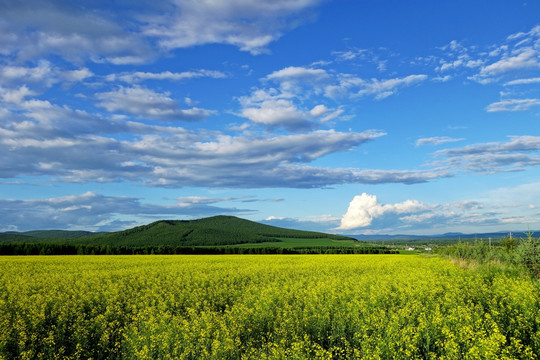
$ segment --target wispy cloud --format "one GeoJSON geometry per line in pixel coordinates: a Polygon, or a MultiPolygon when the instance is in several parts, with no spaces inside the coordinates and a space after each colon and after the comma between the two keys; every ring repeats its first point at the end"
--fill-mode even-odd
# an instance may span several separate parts
{"type": "Polygon", "coordinates": [[[532,75],[532,80],[540,68],[540,54],[538,47],[540,40],[540,32],[536,29],[540,26],[535,26],[529,31],[511,35],[497,43],[487,47],[469,46],[461,42],[454,40],[439,49],[441,52],[441,56],[432,56],[423,58],[426,64],[433,64],[436,71],[447,76],[466,76],[470,80],[483,84],[498,83],[505,80],[505,85],[529,84],[534,82],[523,79],[524,75],[532,75]]]}
{"type": "Polygon", "coordinates": [[[540,165],[540,155],[534,154],[540,150],[540,137],[534,136],[511,136],[509,141],[505,142],[494,142],[469,145],[461,148],[447,149],[436,151],[435,155],[439,157],[446,157],[445,162],[450,164],[456,169],[460,168],[475,172],[492,173],[523,170],[527,167],[534,167],[540,165]]]}
{"type": "Polygon", "coordinates": [[[526,85],[531,84],[540,83],[540,77],[534,77],[536,78],[532,78],[518,79],[506,82],[505,85],[526,85]]]}
{"type": "Polygon", "coordinates": [[[516,111],[525,111],[530,109],[533,107],[540,105],[540,99],[507,99],[509,100],[504,100],[493,103],[487,106],[486,109],[487,112],[516,111]]]}
{"type": "Polygon", "coordinates": [[[177,72],[166,71],[157,73],[147,72],[137,72],[113,74],[106,76],[106,81],[115,81],[119,80],[130,84],[137,83],[147,80],[158,80],[179,81],[204,77],[215,78],[227,78],[226,74],[220,71],[201,69],[193,71],[177,72]]]}
{"type": "Polygon", "coordinates": [[[518,54],[513,56],[509,56],[505,57],[500,60],[485,66],[481,68],[480,74],[487,76],[496,75],[516,70],[538,67],[540,66],[540,62],[538,60],[538,53],[535,49],[531,48],[523,48],[525,49],[520,49],[518,54]]]}
{"type": "Polygon", "coordinates": [[[463,138],[453,138],[445,136],[440,136],[438,137],[419,138],[415,143],[416,146],[433,145],[439,145],[447,143],[456,142],[458,142],[464,140],[463,138]]]}
{"type": "Polygon", "coordinates": [[[382,80],[373,79],[365,84],[357,93],[359,95],[374,95],[376,99],[383,99],[387,97],[396,93],[399,88],[404,87],[411,86],[426,80],[429,76],[422,74],[417,75],[409,75],[405,77],[401,78],[397,78],[382,80]]]}

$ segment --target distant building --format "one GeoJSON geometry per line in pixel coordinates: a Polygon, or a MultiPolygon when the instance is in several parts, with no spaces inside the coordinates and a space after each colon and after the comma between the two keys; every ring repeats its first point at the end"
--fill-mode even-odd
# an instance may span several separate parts
{"type": "Polygon", "coordinates": [[[413,251],[416,250],[412,247],[407,247],[406,250],[409,251],[413,251]]]}
{"type": "Polygon", "coordinates": [[[431,247],[427,247],[426,246],[425,251],[432,251],[432,248],[431,247]]]}

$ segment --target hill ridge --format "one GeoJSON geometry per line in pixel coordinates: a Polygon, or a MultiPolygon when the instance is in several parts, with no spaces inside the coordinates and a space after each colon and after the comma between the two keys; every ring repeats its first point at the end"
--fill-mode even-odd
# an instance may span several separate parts
{"type": "MultiPolygon", "coordinates": [[[[72,238],[31,238],[23,237],[11,236],[10,242],[43,242],[106,246],[126,246],[130,247],[145,246],[219,246],[245,244],[258,244],[268,242],[278,243],[283,239],[323,239],[357,241],[350,237],[319,232],[289,229],[260,223],[228,215],[215,216],[191,220],[181,220],[163,219],[147,224],[120,231],[72,238]]],[[[0,235],[0,241],[4,238],[0,235]]]]}

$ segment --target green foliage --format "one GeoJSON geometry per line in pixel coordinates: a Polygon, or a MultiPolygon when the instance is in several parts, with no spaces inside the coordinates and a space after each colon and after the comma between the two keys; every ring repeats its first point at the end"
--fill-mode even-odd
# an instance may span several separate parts
{"type": "Polygon", "coordinates": [[[504,237],[501,243],[501,245],[505,250],[505,251],[509,253],[515,251],[517,248],[519,244],[518,239],[514,237],[510,236],[505,236],[507,237],[504,237]]]}
{"type": "Polygon", "coordinates": [[[520,263],[524,265],[530,272],[535,277],[540,279],[540,238],[534,238],[532,232],[529,232],[526,239],[523,239],[518,249],[517,253],[520,263]]]}
{"type": "Polygon", "coordinates": [[[535,238],[533,232],[526,232],[527,237],[518,240],[514,237],[507,237],[502,240],[499,246],[494,246],[490,247],[485,241],[470,243],[466,243],[460,242],[451,246],[441,247],[437,249],[437,253],[454,258],[482,263],[497,261],[516,266],[520,266],[528,271],[535,278],[540,279],[540,238],[535,238]]]}
{"type": "Polygon", "coordinates": [[[284,256],[226,256],[0,257],[0,359],[354,359],[535,359],[540,350],[540,300],[537,286],[528,278],[493,272],[466,270],[437,257],[390,256],[284,256]]]}

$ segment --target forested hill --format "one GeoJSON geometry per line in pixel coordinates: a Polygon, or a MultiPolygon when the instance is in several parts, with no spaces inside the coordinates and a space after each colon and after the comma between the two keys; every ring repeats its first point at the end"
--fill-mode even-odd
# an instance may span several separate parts
{"type": "Polygon", "coordinates": [[[216,216],[195,220],[164,220],[122,231],[84,238],[77,239],[78,243],[97,245],[132,246],[216,246],[251,243],[275,242],[282,238],[321,239],[322,238],[338,240],[355,240],[347,237],[322,233],[287,229],[266,225],[232,216],[216,216]]]}
{"type": "Polygon", "coordinates": [[[77,245],[142,247],[151,246],[217,246],[281,241],[278,239],[314,239],[355,240],[348,237],[315,232],[286,229],[263,224],[231,216],[215,216],[196,220],[164,220],[122,231],[82,237],[64,238],[56,237],[46,238],[42,236],[38,239],[27,233],[20,236],[13,234],[8,237],[0,236],[0,242],[19,243],[35,242],[77,245]]]}

